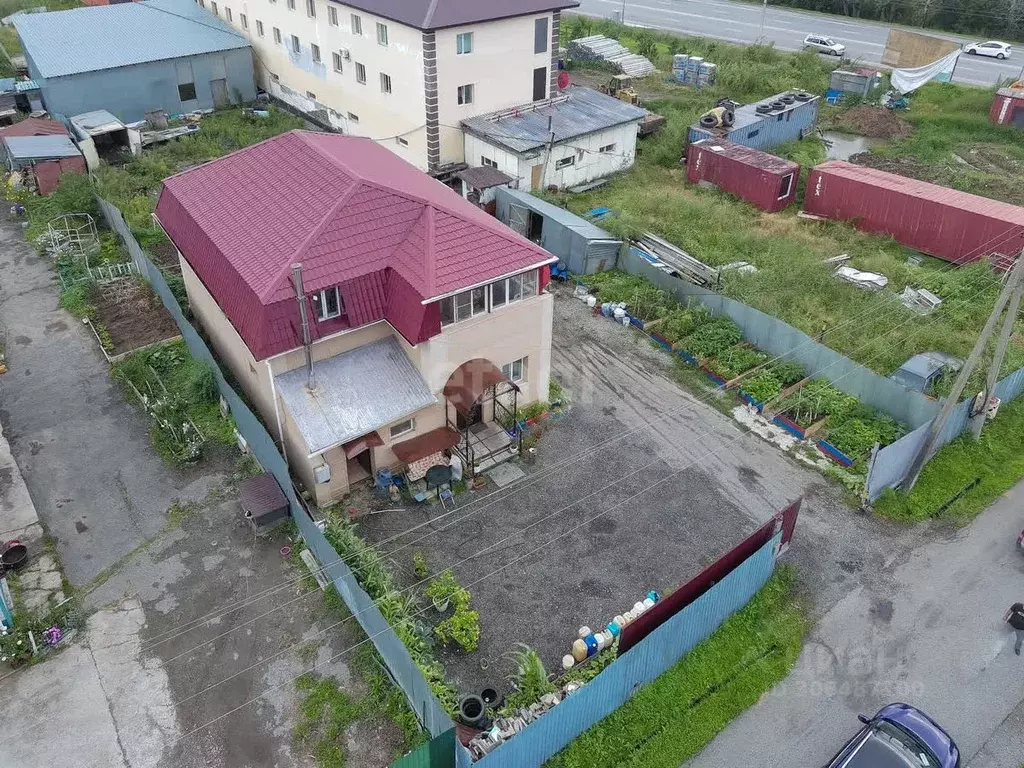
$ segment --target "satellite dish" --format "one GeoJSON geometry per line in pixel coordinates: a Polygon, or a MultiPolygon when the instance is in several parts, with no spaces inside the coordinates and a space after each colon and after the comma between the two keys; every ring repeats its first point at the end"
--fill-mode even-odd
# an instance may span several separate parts
{"type": "Polygon", "coordinates": [[[560,90],[565,90],[569,86],[570,82],[570,77],[568,71],[561,71],[558,76],[557,85],[560,90]]]}

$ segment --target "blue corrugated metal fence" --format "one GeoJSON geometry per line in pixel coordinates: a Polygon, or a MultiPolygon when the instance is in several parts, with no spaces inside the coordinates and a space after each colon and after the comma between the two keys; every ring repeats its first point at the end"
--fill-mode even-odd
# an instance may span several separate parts
{"type": "MultiPolygon", "coordinates": [[[[772,539],[704,594],[652,632],[638,644],[613,662],[592,680],[514,737],[475,763],[478,768],[538,768],[578,736],[626,702],[640,686],[650,683],[716,630],[723,621],[746,604],[768,580],[775,567],[775,553],[783,535],[780,530],[772,539]]],[[[459,745],[460,755],[456,763],[461,767],[468,764],[469,753],[459,745]]]]}
{"type": "Polygon", "coordinates": [[[451,720],[435,696],[404,645],[376,607],[373,600],[361,588],[350,570],[309,516],[294,490],[287,464],[266,429],[225,379],[217,361],[196,329],[188,322],[159,269],[153,264],[134,238],[118,209],[107,201],[99,199],[100,208],[107,222],[121,237],[140,271],[175,320],[192,356],[208,364],[213,372],[220,392],[227,403],[238,430],[263,468],[274,475],[289,500],[293,517],[303,538],[352,613],[375,646],[394,680],[404,692],[423,726],[433,736],[439,736],[452,728],[451,720]]]}

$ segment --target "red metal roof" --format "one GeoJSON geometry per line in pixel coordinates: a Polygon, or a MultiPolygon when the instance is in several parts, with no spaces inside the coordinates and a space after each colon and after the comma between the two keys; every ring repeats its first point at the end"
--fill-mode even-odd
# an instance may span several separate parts
{"type": "Polygon", "coordinates": [[[177,247],[228,316],[257,359],[301,345],[291,277],[291,264],[302,263],[306,294],[339,285],[347,315],[314,325],[314,337],[386,318],[413,344],[440,332],[438,307],[421,302],[553,260],[551,255],[468,202],[448,188],[369,139],[294,130],[166,179],[156,207],[157,217],[177,247]]]}
{"type": "Polygon", "coordinates": [[[787,160],[760,150],[717,138],[712,138],[694,142],[692,146],[697,146],[730,158],[749,167],[767,171],[773,174],[780,174],[784,175],[799,170],[799,165],[793,161],[787,160]]]}
{"type": "Polygon", "coordinates": [[[69,135],[65,125],[57,120],[29,117],[10,126],[0,128],[0,136],[34,136],[57,135],[69,135]]]}

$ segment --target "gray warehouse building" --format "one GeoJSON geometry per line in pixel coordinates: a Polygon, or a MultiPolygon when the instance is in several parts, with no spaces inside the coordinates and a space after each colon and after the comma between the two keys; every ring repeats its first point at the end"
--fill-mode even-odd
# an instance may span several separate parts
{"type": "Polygon", "coordinates": [[[146,0],[113,5],[93,6],[62,11],[19,15],[14,23],[22,43],[30,76],[38,83],[45,108],[53,114],[67,117],[95,110],[107,110],[125,122],[143,120],[147,111],[164,109],[171,115],[255,99],[255,83],[251,50],[247,39],[190,0],[146,0]]]}

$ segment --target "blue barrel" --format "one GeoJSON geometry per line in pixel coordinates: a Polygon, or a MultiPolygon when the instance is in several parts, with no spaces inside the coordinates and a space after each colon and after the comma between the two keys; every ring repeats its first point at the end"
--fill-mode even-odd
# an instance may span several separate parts
{"type": "Polygon", "coordinates": [[[598,641],[594,634],[589,634],[583,639],[587,649],[587,656],[589,657],[595,655],[598,650],[598,641]]]}

